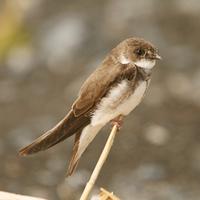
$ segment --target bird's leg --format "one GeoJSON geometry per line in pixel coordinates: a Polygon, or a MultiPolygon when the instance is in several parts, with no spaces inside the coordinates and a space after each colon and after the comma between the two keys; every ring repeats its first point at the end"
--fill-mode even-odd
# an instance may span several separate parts
{"type": "Polygon", "coordinates": [[[111,120],[111,125],[114,126],[116,125],[117,127],[118,132],[121,128],[123,123],[123,121],[124,116],[123,115],[119,115],[119,116],[111,120]]]}

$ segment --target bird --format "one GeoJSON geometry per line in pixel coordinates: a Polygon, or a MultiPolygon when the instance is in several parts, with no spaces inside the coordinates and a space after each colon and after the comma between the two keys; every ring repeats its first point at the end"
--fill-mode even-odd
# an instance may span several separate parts
{"type": "Polygon", "coordinates": [[[150,83],[152,72],[157,60],[161,60],[158,50],[153,44],[141,38],[132,37],[122,41],[114,48],[110,51],[102,62],[86,80],[81,87],[77,98],[72,105],[68,113],[59,123],[39,137],[30,144],[19,151],[19,154],[23,156],[36,153],[47,149],[53,146],[71,136],[75,135],[71,159],[69,165],[67,174],[68,176],[72,175],[75,170],[82,155],[88,146],[103,127],[108,123],[116,125],[118,130],[121,128],[124,117],[128,115],[142,100],[150,83]]]}

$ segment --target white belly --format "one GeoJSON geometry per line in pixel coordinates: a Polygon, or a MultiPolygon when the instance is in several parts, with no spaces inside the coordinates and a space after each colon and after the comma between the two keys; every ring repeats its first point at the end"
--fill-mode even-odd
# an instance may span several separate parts
{"type": "Polygon", "coordinates": [[[147,86],[147,82],[143,81],[138,85],[133,94],[131,94],[128,98],[124,99],[115,109],[112,105],[125,94],[129,89],[128,82],[125,80],[118,85],[110,91],[109,95],[107,97],[103,98],[97,109],[94,113],[92,117],[91,122],[92,126],[100,125],[104,125],[113,119],[121,114],[122,115],[128,115],[140,102],[146,90],[147,86]]]}
{"type": "Polygon", "coordinates": [[[81,134],[80,140],[78,149],[74,158],[75,162],[78,160],[87,147],[98,133],[103,126],[111,120],[120,115],[120,114],[124,115],[128,115],[140,102],[141,101],[147,87],[147,83],[145,81],[140,83],[136,89],[135,90],[133,94],[126,98],[123,98],[126,93],[127,95],[127,91],[130,91],[128,86],[127,81],[122,81],[122,82],[112,89],[107,97],[103,98],[97,109],[93,114],[90,124],[84,128],[81,134]],[[119,104],[115,104],[119,102],[121,103],[119,104]],[[118,101],[121,100],[123,101],[118,101]]]}

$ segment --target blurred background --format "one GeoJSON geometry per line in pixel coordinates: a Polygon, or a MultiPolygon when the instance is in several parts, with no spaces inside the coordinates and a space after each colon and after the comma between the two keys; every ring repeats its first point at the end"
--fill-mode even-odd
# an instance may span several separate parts
{"type": "Polygon", "coordinates": [[[76,172],[72,177],[65,179],[66,171],[71,153],[73,137],[66,141],[47,151],[28,157],[19,157],[17,153],[19,149],[53,126],[66,114],[74,100],[82,83],[97,66],[109,51],[122,40],[131,36],[137,36],[145,38],[155,44],[159,49],[163,60],[157,64],[149,90],[143,102],[126,120],[124,126],[118,135],[108,159],[96,184],[96,192],[100,186],[112,191],[123,200],[198,200],[200,195],[200,88],[200,39],[200,5],[198,0],[171,0],[167,1],[151,0],[106,0],[80,0],[72,1],[62,0],[58,1],[50,0],[0,0],[0,161],[0,190],[42,197],[52,200],[73,200],[78,199],[93,169],[103,147],[111,126],[106,127],[90,146],[81,161],[76,172]]]}

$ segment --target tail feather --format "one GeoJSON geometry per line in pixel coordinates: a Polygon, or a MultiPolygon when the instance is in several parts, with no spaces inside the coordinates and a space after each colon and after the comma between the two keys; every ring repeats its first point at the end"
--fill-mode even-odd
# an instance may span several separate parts
{"type": "Polygon", "coordinates": [[[76,132],[74,144],[72,152],[72,155],[69,165],[67,172],[67,176],[71,176],[76,169],[76,168],[78,164],[78,160],[75,160],[76,154],[78,150],[79,146],[80,138],[82,130],[80,131],[77,133],[76,132]]]}
{"type": "Polygon", "coordinates": [[[72,155],[68,169],[67,173],[67,177],[68,176],[72,175],[74,171],[75,171],[78,164],[78,162],[81,156],[98,133],[103,126],[103,125],[94,126],[90,125],[87,125],[87,126],[82,129],[84,130],[80,130],[82,131],[77,133],[76,134],[75,140],[73,148],[72,155]]]}
{"type": "Polygon", "coordinates": [[[36,153],[47,149],[53,146],[67,138],[71,136],[80,130],[81,130],[90,123],[90,118],[83,115],[78,117],[75,117],[73,113],[73,111],[70,111],[68,115],[62,120],[53,128],[45,133],[34,141],[34,142],[20,150],[19,153],[21,155],[26,155],[36,153]]]}

